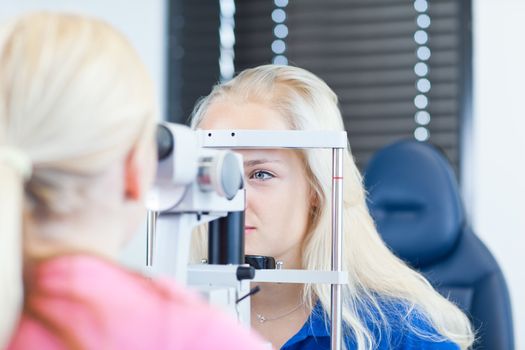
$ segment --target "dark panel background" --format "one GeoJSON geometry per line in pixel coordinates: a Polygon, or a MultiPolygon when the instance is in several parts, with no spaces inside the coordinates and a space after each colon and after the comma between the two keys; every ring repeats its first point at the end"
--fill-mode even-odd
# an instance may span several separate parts
{"type": "Polygon", "coordinates": [[[168,30],[168,81],[167,96],[168,110],[167,120],[179,123],[186,123],[197,99],[209,93],[211,88],[219,79],[219,67],[218,62],[220,51],[219,34],[218,30],[220,25],[219,8],[219,2],[206,0],[170,0],[168,8],[169,13],[168,30]]]}
{"type": "MultiPolygon", "coordinates": [[[[289,33],[285,40],[287,47],[285,54],[290,64],[306,68],[324,79],[338,95],[353,152],[360,168],[364,167],[372,154],[385,145],[400,138],[412,138],[416,127],[414,98],[418,93],[416,83],[419,78],[414,72],[414,66],[418,61],[416,51],[419,45],[414,41],[414,33],[419,29],[416,20],[419,13],[414,8],[413,1],[389,0],[290,0],[285,8],[289,33]]],[[[431,18],[431,25],[426,30],[429,37],[427,44],[432,54],[428,61],[431,90],[425,94],[430,102],[426,109],[431,115],[431,122],[427,127],[430,133],[430,142],[442,149],[459,173],[462,154],[468,149],[469,140],[467,130],[471,120],[470,109],[471,87],[471,13],[469,0],[430,0],[427,13],[431,18]]],[[[179,0],[170,2],[169,84],[168,89],[169,119],[185,123],[198,97],[207,94],[219,78],[219,4],[214,1],[188,1],[179,0]]],[[[275,55],[270,48],[274,38],[271,13],[277,6],[270,0],[236,1],[235,26],[235,68],[237,72],[249,67],[270,63],[275,55]]]]}

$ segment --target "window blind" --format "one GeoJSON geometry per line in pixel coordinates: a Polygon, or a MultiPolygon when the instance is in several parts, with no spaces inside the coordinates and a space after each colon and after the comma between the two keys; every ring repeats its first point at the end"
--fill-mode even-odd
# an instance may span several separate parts
{"type": "Polygon", "coordinates": [[[220,7],[218,1],[195,0],[189,1],[173,0],[168,3],[169,16],[168,21],[168,49],[167,70],[168,74],[167,99],[168,103],[167,110],[167,120],[180,123],[187,123],[189,117],[195,103],[199,97],[209,94],[211,88],[219,79],[220,73],[219,68],[220,44],[219,38],[220,16],[220,7]]]}
{"type": "Polygon", "coordinates": [[[273,2],[265,0],[236,1],[235,26],[235,71],[271,62],[294,65],[310,70],[326,81],[337,93],[353,153],[359,166],[363,168],[373,153],[388,143],[404,138],[414,138],[432,143],[442,149],[458,172],[460,161],[462,124],[467,112],[470,62],[470,18],[469,1],[451,0],[414,1],[386,0],[277,0],[273,2]]]}

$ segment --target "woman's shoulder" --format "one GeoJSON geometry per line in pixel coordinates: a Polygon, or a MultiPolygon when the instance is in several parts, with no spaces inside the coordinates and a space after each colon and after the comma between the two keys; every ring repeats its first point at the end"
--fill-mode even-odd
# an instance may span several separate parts
{"type": "MultiPolygon", "coordinates": [[[[157,330],[160,341],[157,347],[151,348],[185,348],[206,349],[213,348],[220,344],[226,348],[234,350],[255,349],[263,349],[262,343],[258,337],[237,322],[236,315],[229,315],[224,311],[210,305],[197,293],[171,279],[153,279],[131,273],[130,277],[135,286],[136,295],[141,298],[137,302],[142,304],[143,316],[149,323],[152,328],[157,330]]],[[[148,341],[152,340],[148,336],[148,341]]]]}
{"type": "MultiPolygon", "coordinates": [[[[379,350],[414,350],[418,349],[429,350],[459,350],[458,346],[440,335],[434,328],[425,316],[414,307],[404,302],[380,299],[374,307],[369,303],[363,304],[358,308],[362,323],[367,329],[374,342],[373,348],[379,350]]],[[[328,349],[330,345],[330,327],[329,314],[323,307],[319,301],[314,307],[310,316],[299,332],[290,339],[281,349],[285,350],[328,349]]],[[[353,332],[347,324],[343,326],[343,338],[347,349],[357,349],[357,343],[353,332]]]]}
{"type": "MultiPolygon", "coordinates": [[[[171,280],[154,280],[151,285],[164,296],[162,303],[165,310],[165,315],[164,319],[166,323],[163,327],[167,332],[174,348],[182,348],[207,349],[216,348],[220,343],[220,347],[235,350],[254,349],[266,349],[261,339],[247,328],[238,323],[234,315],[229,315],[224,311],[210,305],[194,292],[183,287],[171,280]]],[[[161,347],[172,348],[165,342],[161,347]]]]}
{"type": "MultiPolygon", "coordinates": [[[[257,339],[237,323],[235,319],[209,306],[195,293],[170,280],[151,279],[137,272],[130,271],[114,263],[94,257],[81,255],[56,258],[39,266],[36,281],[38,288],[28,293],[32,306],[37,308],[40,314],[55,321],[57,327],[61,332],[78,334],[77,341],[89,348],[212,348],[217,344],[224,343],[231,349],[260,348],[257,339]]],[[[34,324],[29,317],[24,317],[20,330],[21,339],[26,339],[25,335],[36,333],[41,334],[43,339],[54,340],[57,336],[48,331],[43,323],[34,324]]],[[[15,342],[12,349],[20,348],[19,343],[15,342]]]]}
{"type": "Polygon", "coordinates": [[[452,342],[440,334],[435,328],[427,315],[418,306],[402,301],[382,298],[378,300],[378,307],[372,308],[365,317],[365,321],[369,329],[373,334],[378,344],[378,349],[427,349],[454,350],[459,349],[458,345],[452,342]]]}

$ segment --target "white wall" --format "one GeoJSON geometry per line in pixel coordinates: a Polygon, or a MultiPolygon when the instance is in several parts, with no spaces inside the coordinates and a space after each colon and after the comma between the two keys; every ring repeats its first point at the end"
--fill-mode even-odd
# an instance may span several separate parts
{"type": "MultiPolygon", "coordinates": [[[[165,71],[165,62],[167,10],[166,0],[0,0],[0,24],[10,18],[28,11],[47,10],[71,12],[89,15],[106,20],[124,34],[135,48],[146,65],[156,85],[159,103],[163,116],[165,109],[165,71]]],[[[145,226],[139,230],[135,237],[126,248],[122,255],[122,261],[131,267],[140,268],[144,266],[145,260],[145,226]]]]}
{"type": "Polygon", "coordinates": [[[165,0],[0,0],[0,23],[12,17],[28,11],[47,10],[52,10],[79,13],[96,17],[106,20],[123,33],[130,41],[144,61],[156,83],[159,94],[159,101],[164,107],[165,78],[165,47],[166,43],[165,26],[166,9],[165,0]]]}
{"type": "Polygon", "coordinates": [[[474,204],[472,209],[474,229],[495,255],[500,264],[507,279],[512,300],[515,324],[516,349],[525,349],[525,170],[525,0],[473,0],[474,66],[474,171],[473,194],[474,204]]]}

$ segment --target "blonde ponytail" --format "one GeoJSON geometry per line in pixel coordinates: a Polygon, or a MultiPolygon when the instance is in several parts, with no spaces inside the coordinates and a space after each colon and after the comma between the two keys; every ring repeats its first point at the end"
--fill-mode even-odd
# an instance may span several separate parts
{"type": "Polygon", "coordinates": [[[27,157],[17,150],[0,146],[0,282],[0,308],[2,312],[0,318],[0,348],[4,348],[7,344],[18,319],[23,298],[22,265],[22,206],[24,194],[24,182],[30,175],[31,166],[27,157]]]}

